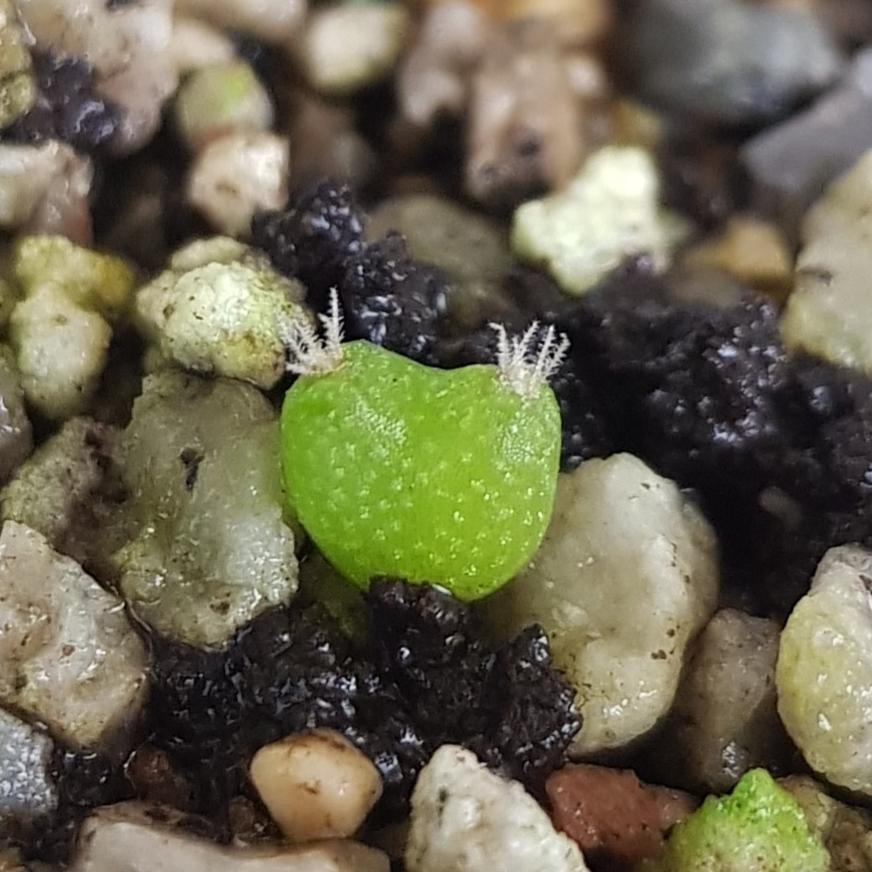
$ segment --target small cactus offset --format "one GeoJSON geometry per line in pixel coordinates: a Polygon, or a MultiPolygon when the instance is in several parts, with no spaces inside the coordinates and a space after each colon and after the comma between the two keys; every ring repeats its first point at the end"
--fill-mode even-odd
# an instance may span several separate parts
{"type": "Polygon", "coordinates": [[[374,576],[390,575],[439,584],[465,600],[486,596],[516,574],[535,553],[550,520],[558,471],[561,426],[558,406],[547,380],[566,352],[568,340],[534,324],[522,337],[510,337],[499,327],[499,365],[477,365],[449,371],[428,367],[361,340],[341,345],[341,316],[334,294],[330,316],[321,317],[326,337],[318,338],[311,324],[296,323],[286,333],[291,371],[301,375],[285,397],[282,419],[283,467],[289,505],[323,553],[341,573],[365,588],[374,576]]]}

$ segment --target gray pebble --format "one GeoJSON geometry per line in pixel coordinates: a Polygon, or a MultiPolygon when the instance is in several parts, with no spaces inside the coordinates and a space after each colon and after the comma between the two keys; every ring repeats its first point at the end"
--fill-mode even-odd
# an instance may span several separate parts
{"type": "Polygon", "coordinates": [[[793,9],[727,0],[643,0],[627,29],[626,55],[637,76],[639,95],[677,114],[687,114],[717,123],[734,124],[760,123],[779,116],[800,100],[821,90],[837,78],[842,68],[842,55],[828,32],[812,15],[793,9]]]}
{"type": "Polygon", "coordinates": [[[757,205],[795,227],[805,210],[834,178],[852,166],[859,157],[872,147],[872,49],[866,49],[858,54],[843,85],[822,97],[811,107],[782,124],[760,134],[748,142],[742,151],[742,159],[751,176],[757,205]]]}

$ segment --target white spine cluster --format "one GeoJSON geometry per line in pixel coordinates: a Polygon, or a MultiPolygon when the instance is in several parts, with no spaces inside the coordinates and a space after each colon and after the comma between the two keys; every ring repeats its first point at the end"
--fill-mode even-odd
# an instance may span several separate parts
{"type": "Polygon", "coordinates": [[[567,354],[570,344],[567,335],[557,333],[552,325],[543,330],[538,322],[533,322],[522,335],[509,336],[504,326],[500,324],[490,324],[497,334],[497,363],[503,383],[520,396],[526,398],[535,397],[557,370],[567,354]]]}
{"type": "Polygon", "coordinates": [[[330,291],[330,302],[329,315],[319,314],[318,319],[325,329],[323,338],[318,335],[316,326],[308,319],[298,318],[280,326],[280,337],[287,350],[288,355],[287,370],[298,375],[324,375],[335,371],[341,366],[342,360],[343,324],[337,292],[335,288],[330,291]]]}

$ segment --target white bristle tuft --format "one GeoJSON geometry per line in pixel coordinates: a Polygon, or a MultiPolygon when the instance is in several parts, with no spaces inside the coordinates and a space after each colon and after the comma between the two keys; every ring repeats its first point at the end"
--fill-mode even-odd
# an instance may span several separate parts
{"type": "Polygon", "coordinates": [[[343,323],[337,292],[335,288],[330,291],[330,306],[328,315],[319,314],[318,318],[324,329],[324,338],[320,337],[311,321],[303,318],[298,318],[280,325],[280,337],[287,350],[288,360],[286,367],[288,371],[298,375],[323,375],[333,372],[341,366],[342,360],[343,323]]]}
{"type": "Polygon", "coordinates": [[[538,322],[533,322],[522,335],[509,336],[503,324],[490,324],[497,334],[497,363],[503,382],[516,393],[525,398],[534,398],[557,370],[565,358],[570,345],[568,337],[564,334],[558,334],[552,324],[543,331],[538,322]]]}

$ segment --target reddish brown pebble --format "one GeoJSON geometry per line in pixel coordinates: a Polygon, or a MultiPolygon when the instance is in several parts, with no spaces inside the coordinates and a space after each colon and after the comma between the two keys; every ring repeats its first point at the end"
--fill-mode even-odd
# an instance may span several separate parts
{"type": "Polygon", "coordinates": [[[692,811],[698,803],[690,794],[641,783],[633,772],[589,765],[570,765],[552,774],[545,785],[552,807],[552,815],[556,826],[577,842],[588,860],[608,862],[611,869],[618,863],[630,866],[658,854],[670,829],[692,811]]]}
{"type": "Polygon", "coordinates": [[[137,798],[170,806],[182,810],[189,810],[192,802],[192,788],[184,776],[172,764],[169,757],[162,751],[150,745],[142,745],[129,759],[126,766],[126,774],[137,798]]]}

